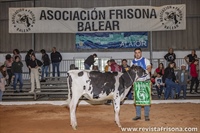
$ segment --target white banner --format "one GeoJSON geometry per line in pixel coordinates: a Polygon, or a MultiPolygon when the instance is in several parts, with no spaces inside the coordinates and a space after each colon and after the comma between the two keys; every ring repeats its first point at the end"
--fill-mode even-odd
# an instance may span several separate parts
{"type": "Polygon", "coordinates": [[[71,33],[86,32],[84,33],[93,32],[114,32],[137,31],[149,31],[172,30],[182,30],[186,29],[186,7],[184,3],[180,5],[167,5],[159,7],[147,6],[133,6],[111,7],[100,7],[87,9],[79,8],[48,8],[44,7],[28,8],[9,8],[9,33],[71,33]]]}

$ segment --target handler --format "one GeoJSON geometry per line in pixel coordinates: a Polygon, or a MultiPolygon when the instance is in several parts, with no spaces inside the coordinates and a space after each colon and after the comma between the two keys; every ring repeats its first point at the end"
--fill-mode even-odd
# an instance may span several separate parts
{"type": "MultiPolygon", "coordinates": [[[[145,81],[149,79],[150,79],[149,71],[150,73],[151,71],[151,65],[149,60],[143,57],[142,56],[142,52],[141,48],[136,48],[134,51],[134,57],[135,57],[132,62],[132,66],[133,65],[141,66],[145,71],[146,69],[147,75],[143,77],[141,77],[136,81],[145,81]]],[[[134,120],[138,120],[141,119],[141,107],[143,106],[139,105],[136,105],[136,117],[132,119],[134,120]]],[[[150,120],[149,117],[150,105],[146,105],[144,106],[145,114],[145,121],[149,121],[150,120]]]]}

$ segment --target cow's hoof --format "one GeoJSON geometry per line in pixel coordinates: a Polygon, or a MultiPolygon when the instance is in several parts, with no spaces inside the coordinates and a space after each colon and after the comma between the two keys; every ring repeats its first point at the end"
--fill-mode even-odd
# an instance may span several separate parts
{"type": "Polygon", "coordinates": [[[72,126],[73,130],[77,130],[77,126],[73,126],[73,128],[72,126]]]}
{"type": "Polygon", "coordinates": [[[120,128],[122,127],[120,123],[119,125],[116,121],[116,125],[120,128]]]}

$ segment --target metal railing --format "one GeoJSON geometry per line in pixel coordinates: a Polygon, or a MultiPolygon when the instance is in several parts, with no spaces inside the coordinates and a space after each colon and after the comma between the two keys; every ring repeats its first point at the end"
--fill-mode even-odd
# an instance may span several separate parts
{"type": "MultiPolygon", "coordinates": [[[[59,76],[63,77],[67,76],[67,71],[71,70],[70,69],[70,65],[72,64],[75,64],[75,66],[82,70],[83,68],[84,70],[84,60],[86,59],[82,58],[77,58],[79,59],[74,59],[62,60],[62,62],[60,64],[60,71],[61,75],[59,76]]],[[[95,64],[99,66],[99,70],[102,71],[104,71],[104,68],[108,59],[109,58],[99,58],[96,62],[95,64]]],[[[162,58],[160,59],[154,59],[152,60],[153,68],[157,68],[159,63],[163,63],[165,67],[166,67],[168,63],[167,62],[167,61],[162,58]]],[[[29,73],[29,71],[25,64],[25,61],[22,61],[24,65],[23,70],[23,79],[28,79],[30,78],[29,73]]],[[[177,67],[178,69],[181,65],[182,64],[186,64],[185,60],[182,58],[177,58],[175,61],[177,67]]],[[[49,70],[49,76],[52,76],[52,65],[50,65],[49,70]]],[[[121,59],[115,59],[116,63],[121,64],[121,59]]],[[[132,60],[133,59],[127,59],[129,65],[131,64],[132,60]]]]}

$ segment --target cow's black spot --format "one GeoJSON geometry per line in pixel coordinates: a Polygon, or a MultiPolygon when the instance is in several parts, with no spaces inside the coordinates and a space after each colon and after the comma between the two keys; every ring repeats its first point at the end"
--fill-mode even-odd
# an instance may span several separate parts
{"type": "Polygon", "coordinates": [[[93,95],[93,99],[98,99],[99,97],[99,95],[93,95]]]}
{"type": "Polygon", "coordinates": [[[83,76],[84,72],[82,71],[78,73],[79,78],[81,76],[83,76]]]}
{"type": "Polygon", "coordinates": [[[97,71],[92,71],[90,72],[89,73],[89,77],[91,81],[90,80],[90,85],[92,85],[93,90],[92,88],[93,95],[94,97],[99,96],[100,93],[104,93],[102,94],[106,93],[106,95],[108,95],[113,91],[115,90],[115,81],[116,83],[115,76],[119,73],[115,72],[117,73],[109,73],[111,72],[104,73],[97,71]]]}
{"type": "Polygon", "coordinates": [[[140,74],[139,75],[144,72],[144,70],[137,66],[137,67],[134,66],[133,68],[133,66],[119,78],[119,87],[118,89],[120,97],[121,95],[125,90],[127,88],[131,86],[132,86],[136,76],[136,68],[137,70],[140,74]]]}
{"type": "Polygon", "coordinates": [[[69,79],[69,87],[68,85],[69,89],[68,89],[70,92],[70,98],[72,98],[72,81],[73,81],[70,75],[68,73],[69,79]]]}
{"type": "Polygon", "coordinates": [[[86,80],[86,83],[90,82],[90,80],[86,80]]]}
{"type": "Polygon", "coordinates": [[[88,90],[90,91],[91,89],[91,85],[88,90]]]}

